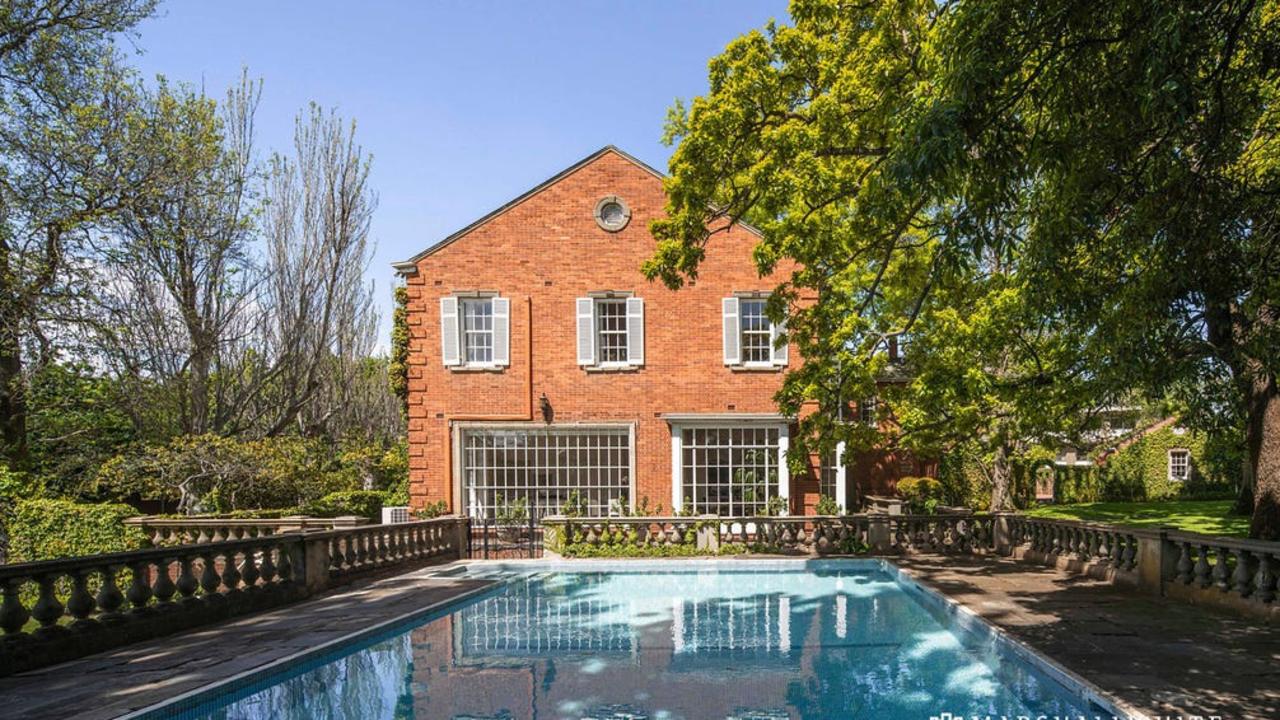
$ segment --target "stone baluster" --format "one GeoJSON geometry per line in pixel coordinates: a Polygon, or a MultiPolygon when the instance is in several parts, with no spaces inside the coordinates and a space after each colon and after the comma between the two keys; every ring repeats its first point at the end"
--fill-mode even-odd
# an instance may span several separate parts
{"type": "Polygon", "coordinates": [[[30,614],[23,604],[20,595],[20,589],[24,581],[20,579],[10,579],[4,583],[2,600],[0,600],[0,627],[6,635],[14,635],[20,633],[30,618],[30,614]]]}
{"type": "Polygon", "coordinates": [[[1209,549],[1207,545],[1199,543],[1197,551],[1197,559],[1193,571],[1196,583],[1200,588],[1208,588],[1212,583],[1212,569],[1208,561],[1209,549]]]}
{"type": "Polygon", "coordinates": [[[279,556],[276,571],[280,583],[291,583],[295,580],[291,547],[288,543],[279,545],[279,556]]]}
{"type": "Polygon", "coordinates": [[[186,555],[179,557],[180,567],[180,572],[176,584],[177,589],[182,597],[181,602],[185,603],[196,602],[196,593],[199,587],[199,583],[192,569],[193,557],[186,555]]]}
{"type": "Polygon", "coordinates": [[[206,553],[201,556],[203,563],[203,567],[200,579],[200,586],[204,591],[206,601],[214,599],[219,597],[218,589],[221,585],[221,579],[216,571],[215,560],[215,554],[211,553],[206,553]]]}
{"type": "Polygon", "coordinates": [[[130,613],[135,615],[146,611],[153,594],[149,576],[151,565],[148,561],[134,561],[130,566],[132,577],[130,585],[126,595],[130,605],[130,613]]]}
{"type": "Polygon", "coordinates": [[[1229,559],[1230,553],[1223,547],[1215,546],[1214,551],[1217,556],[1217,562],[1214,566],[1213,571],[1213,575],[1214,585],[1224,592],[1229,591],[1229,579],[1231,575],[1229,568],[1229,559]]]}
{"type": "Polygon", "coordinates": [[[262,551],[262,560],[259,568],[259,572],[264,588],[271,586],[276,578],[277,569],[274,557],[278,546],[274,544],[267,544],[262,551]]]}
{"type": "Polygon", "coordinates": [[[96,626],[97,622],[90,618],[96,608],[96,601],[88,589],[88,576],[90,571],[82,569],[76,569],[69,572],[72,583],[72,589],[66,604],[66,612],[74,618],[71,627],[77,630],[85,630],[96,626]]]}
{"type": "Polygon", "coordinates": [[[1135,569],[1137,562],[1137,540],[1135,536],[1130,535],[1126,535],[1126,541],[1122,569],[1127,571],[1131,571],[1135,569]]]}
{"type": "Polygon", "coordinates": [[[241,574],[236,567],[236,552],[232,551],[227,553],[223,556],[223,587],[227,588],[227,592],[238,592],[241,579],[241,574]]]}
{"type": "Polygon", "coordinates": [[[1127,536],[1118,532],[1113,532],[1113,544],[1111,564],[1114,569],[1118,570],[1123,568],[1125,561],[1125,556],[1128,550],[1127,536]]]}
{"type": "Polygon", "coordinates": [[[1247,597],[1253,592],[1252,581],[1254,573],[1251,568],[1251,555],[1246,549],[1234,549],[1235,569],[1232,578],[1234,591],[1242,597],[1247,597]]]}
{"type": "Polygon", "coordinates": [[[1100,555],[1100,550],[1102,542],[1101,538],[1104,533],[1100,531],[1091,529],[1088,533],[1089,537],[1089,542],[1086,548],[1087,558],[1098,558],[1100,555]]]}
{"type": "Polygon", "coordinates": [[[1188,585],[1194,580],[1194,563],[1191,558],[1191,544],[1186,541],[1177,542],[1179,549],[1179,556],[1175,566],[1176,572],[1175,579],[1178,584],[1188,585]]]}
{"type": "Polygon", "coordinates": [[[259,571],[257,565],[257,547],[248,549],[244,553],[244,559],[241,568],[241,578],[246,590],[257,590],[257,584],[259,577],[259,571]]]}
{"type": "Polygon", "coordinates": [[[36,578],[39,588],[39,592],[37,600],[31,611],[31,616],[42,626],[35,632],[46,633],[53,632],[65,609],[56,596],[56,576],[50,575],[43,575],[36,578]]]}
{"type": "Polygon", "coordinates": [[[1256,599],[1267,604],[1276,598],[1276,585],[1277,579],[1273,565],[1273,553],[1258,553],[1258,569],[1254,579],[1256,599]]]}
{"type": "Polygon", "coordinates": [[[156,562],[156,576],[152,588],[153,595],[156,599],[160,608],[166,608],[170,606],[177,591],[176,586],[170,576],[170,562],[167,558],[156,562]]]}
{"type": "Polygon", "coordinates": [[[121,619],[122,615],[120,611],[125,601],[124,595],[120,590],[117,584],[116,577],[117,566],[107,565],[100,568],[100,573],[102,582],[96,600],[100,611],[99,620],[103,622],[113,622],[121,619]]]}

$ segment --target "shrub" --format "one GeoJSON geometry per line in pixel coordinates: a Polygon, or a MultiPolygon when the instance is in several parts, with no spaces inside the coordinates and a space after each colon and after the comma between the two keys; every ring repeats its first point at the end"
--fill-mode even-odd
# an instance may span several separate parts
{"type": "Polygon", "coordinates": [[[840,509],[834,498],[826,495],[820,495],[819,499],[815,506],[815,513],[819,515],[837,515],[841,514],[840,509]]]}
{"type": "MultiPolygon", "coordinates": [[[[586,499],[582,497],[578,491],[576,490],[570,492],[560,507],[560,514],[566,517],[582,517],[586,515],[589,509],[586,499]]],[[[624,509],[627,505],[625,501],[620,505],[624,509]]]]}
{"type": "Polygon", "coordinates": [[[132,550],[147,546],[146,538],[141,529],[122,523],[127,518],[139,515],[133,507],[121,504],[82,504],[66,500],[46,499],[19,500],[15,505],[9,525],[10,537],[10,562],[25,562],[132,550]]]}
{"type": "Polygon", "coordinates": [[[386,497],[386,492],[373,490],[352,490],[331,493],[317,500],[302,506],[301,510],[303,514],[315,517],[323,517],[327,518],[350,515],[367,518],[371,520],[379,520],[386,497]]]}
{"type": "MultiPolygon", "coordinates": [[[[430,503],[414,512],[415,517],[422,519],[430,519],[440,517],[449,513],[448,505],[443,499],[434,503],[430,503]]],[[[388,505],[392,504],[389,500],[388,505]]]]}
{"type": "Polygon", "coordinates": [[[896,487],[898,493],[906,502],[911,512],[932,514],[943,499],[944,489],[942,483],[931,477],[906,477],[898,480],[896,487]]]}

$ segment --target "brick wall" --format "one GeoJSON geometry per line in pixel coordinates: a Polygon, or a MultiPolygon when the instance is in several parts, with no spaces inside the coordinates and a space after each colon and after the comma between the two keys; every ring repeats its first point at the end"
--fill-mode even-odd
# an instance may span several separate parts
{"type": "MultiPolygon", "coordinates": [[[[542,422],[537,401],[544,393],[553,410],[555,422],[600,421],[635,423],[636,501],[643,497],[671,508],[671,430],[659,416],[665,413],[777,413],[773,398],[783,379],[781,371],[740,371],[723,366],[721,299],[740,291],[770,291],[777,278],[760,278],[750,255],[759,237],[742,227],[715,236],[701,267],[699,280],[675,292],[645,280],[639,269],[656,247],[647,223],[664,212],[665,199],[660,178],[617,152],[605,152],[415,263],[417,273],[406,277],[410,331],[409,402],[410,490],[414,506],[442,499],[454,504],[449,423],[483,419],[528,421],[542,422]],[[441,365],[439,299],[457,291],[495,290],[511,301],[511,365],[500,372],[458,371],[441,365]],[[645,366],[625,372],[589,372],[576,364],[575,298],[603,290],[628,291],[645,299],[645,366]],[[617,195],[631,207],[631,222],[618,233],[599,228],[592,213],[600,197],[617,195]]],[[[816,479],[792,477],[794,511],[816,502],[816,479]]],[[[800,360],[792,347],[791,364],[800,360]]]]}

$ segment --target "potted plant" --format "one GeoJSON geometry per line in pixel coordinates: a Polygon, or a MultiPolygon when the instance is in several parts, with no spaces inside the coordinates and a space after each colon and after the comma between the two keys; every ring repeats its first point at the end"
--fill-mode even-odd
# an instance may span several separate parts
{"type": "Polygon", "coordinates": [[[514,542],[524,539],[528,534],[528,528],[529,512],[526,498],[520,497],[509,502],[505,500],[496,512],[495,519],[497,526],[497,533],[500,540],[514,542]]]}

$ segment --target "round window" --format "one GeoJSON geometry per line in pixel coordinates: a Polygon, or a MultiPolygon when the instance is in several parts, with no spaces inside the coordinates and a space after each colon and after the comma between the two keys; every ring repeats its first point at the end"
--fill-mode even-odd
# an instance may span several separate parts
{"type": "Polygon", "coordinates": [[[629,222],[631,213],[625,202],[616,196],[608,196],[603,198],[597,203],[594,214],[597,222],[603,229],[612,232],[616,232],[624,228],[629,222]]]}

